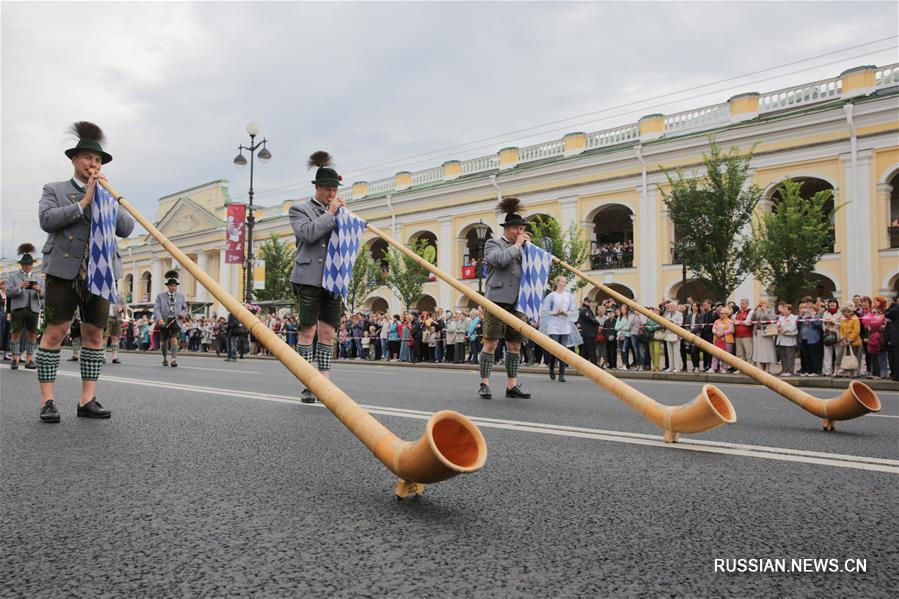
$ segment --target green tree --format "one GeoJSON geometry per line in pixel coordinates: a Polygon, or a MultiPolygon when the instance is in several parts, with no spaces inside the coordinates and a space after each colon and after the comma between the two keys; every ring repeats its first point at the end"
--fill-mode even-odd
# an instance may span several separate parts
{"type": "MultiPolygon", "coordinates": [[[[539,217],[530,222],[529,227],[532,241],[543,247],[542,239],[547,238],[552,239],[552,254],[561,260],[576,268],[580,268],[590,255],[590,246],[589,241],[581,237],[577,224],[573,223],[563,232],[561,226],[555,219],[539,217]]],[[[579,289],[585,286],[586,282],[572,275],[558,264],[554,262],[551,267],[547,283],[547,289],[551,290],[556,276],[563,275],[571,280],[569,288],[573,290],[579,289]]],[[[549,250],[548,246],[543,248],[549,250]]]]}
{"type": "Polygon", "coordinates": [[[814,287],[810,275],[821,256],[829,251],[832,245],[832,227],[830,223],[831,211],[826,210],[827,203],[831,200],[833,193],[830,189],[820,191],[807,200],[801,196],[802,183],[788,179],[784,181],[779,189],[780,198],[773,211],[762,216],[756,228],[758,243],[759,261],[755,273],[758,279],[780,300],[795,302],[814,287]]]}
{"type": "MultiPolygon", "coordinates": [[[[388,266],[388,271],[385,277],[385,282],[397,298],[401,300],[407,311],[421,296],[423,287],[428,278],[429,272],[412,259],[391,246],[385,256],[388,266]]],[[[408,246],[418,255],[422,256],[428,244],[426,240],[421,239],[408,246]]]]}
{"type": "Polygon", "coordinates": [[[359,306],[365,301],[369,294],[382,284],[380,277],[381,272],[379,264],[374,260],[369,247],[363,246],[359,251],[348,284],[347,306],[350,313],[354,313],[359,306]]]}
{"type": "Polygon", "coordinates": [[[259,254],[265,261],[266,270],[265,275],[265,288],[256,290],[254,294],[257,300],[281,300],[293,298],[290,277],[293,271],[296,249],[286,241],[282,242],[278,236],[273,233],[268,240],[259,247],[259,254]]]}
{"type": "Polygon", "coordinates": [[[682,263],[697,276],[707,281],[721,301],[726,300],[737,286],[756,268],[758,260],[757,244],[752,234],[751,226],[753,215],[763,192],[755,185],[747,185],[752,151],[743,154],[736,146],[724,154],[711,136],[710,149],[703,157],[706,173],[700,177],[687,177],[681,169],[677,169],[674,176],[662,166],[672,190],[662,195],[670,217],[679,236],[678,252],[682,263]]]}

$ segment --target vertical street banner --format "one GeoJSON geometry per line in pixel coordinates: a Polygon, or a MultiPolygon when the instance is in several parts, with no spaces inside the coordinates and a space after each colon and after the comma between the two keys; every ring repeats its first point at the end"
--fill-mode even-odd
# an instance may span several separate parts
{"type": "Polygon", "coordinates": [[[225,264],[243,264],[244,260],[244,245],[246,206],[245,204],[229,204],[227,207],[226,220],[226,241],[225,264]]]}

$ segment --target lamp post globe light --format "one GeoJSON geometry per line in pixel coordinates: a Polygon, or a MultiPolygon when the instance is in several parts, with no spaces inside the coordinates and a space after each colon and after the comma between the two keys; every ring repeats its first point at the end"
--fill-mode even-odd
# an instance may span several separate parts
{"type": "Polygon", "coordinates": [[[254,262],[253,249],[253,228],[255,223],[253,202],[254,192],[253,186],[254,172],[254,157],[258,157],[261,162],[266,162],[271,159],[271,154],[266,147],[267,140],[263,138],[259,143],[254,141],[259,132],[259,127],[254,122],[247,125],[246,130],[250,137],[250,146],[239,145],[239,153],[232,162],[237,166],[245,166],[248,162],[242,151],[246,150],[249,154],[250,174],[249,197],[246,221],[246,260],[244,266],[245,290],[245,301],[249,303],[253,298],[253,266],[254,262]]]}

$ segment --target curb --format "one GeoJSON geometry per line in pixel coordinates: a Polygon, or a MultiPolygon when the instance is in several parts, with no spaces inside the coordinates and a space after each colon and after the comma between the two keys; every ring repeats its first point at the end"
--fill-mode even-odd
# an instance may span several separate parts
{"type": "MultiPolygon", "coordinates": [[[[637,380],[693,382],[719,384],[737,384],[763,386],[741,373],[730,375],[699,373],[658,373],[643,371],[622,371],[616,369],[606,371],[619,379],[637,380]]],[[[472,364],[465,364],[388,362],[371,360],[334,360],[334,364],[353,366],[377,366],[403,368],[458,370],[477,371],[479,366],[472,364]]],[[[797,387],[846,389],[850,380],[846,378],[814,377],[805,377],[795,376],[782,379],[797,387]]],[[[851,379],[862,381],[874,390],[899,392],[899,382],[884,380],[877,381],[866,379],[851,379]]],[[[221,358],[213,352],[193,352],[181,351],[178,356],[187,356],[207,358],[221,358]]],[[[519,373],[536,374],[548,374],[548,368],[529,366],[519,368],[519,373]]],[[[144,352],[132,350],[120,350],[121,354],[161,355],[157,350],[144,352]]],[[[245,355],[244,360],[278,361],[275,357],[245,355]]],[[[572,368],[566,376],[583,376],[572,368]]]]}

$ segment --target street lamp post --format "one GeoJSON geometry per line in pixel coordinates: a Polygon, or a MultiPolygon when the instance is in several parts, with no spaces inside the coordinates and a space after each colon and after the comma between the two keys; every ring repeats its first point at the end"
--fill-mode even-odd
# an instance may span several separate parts
{"type": "Polygon", "coordinates": [[[247,125],[246,130],[250,137],[250,146],[239,145],[239,154],[232,160],[236,166],[245,166],[247,161],[242,152],[246,149],[250,155],[250,179],[248,208],[246,220],[246,242],[247,246],[245,268],[245,300],[248,304],[253,298],[253,283],[252,272],[254,260],[253,253],[253,228],[255,223],[253,202],[254,192],[253,188],[254,168],[254,158],[256,150],[260,149],[257,156],[261,162],[266,162],[271,159],[271,153],[265,148],[267,141],[264,137],[261,142],[255,142],[255,138],[259,131],[258,127],[254,122],[247,125]]]}
{"type": "Polygon", "coordinates": [[[484,224],[482,219],[479,219],[479,223],[476,229],[475,229],[479,244],[479,255],[476,264],[478,283],[478,293],[483,295],[482,285],[483,275],[483,262],[484,258],[486,237],[488,229],[487,225],[484,224]]]}

